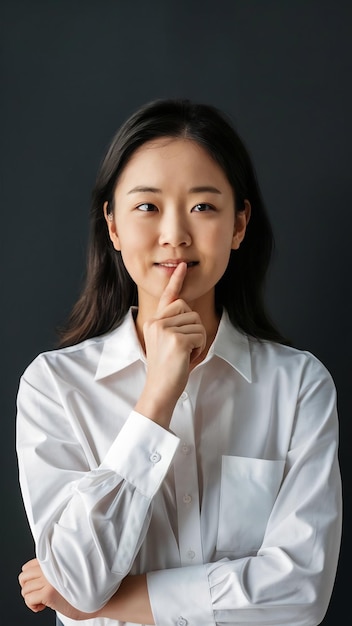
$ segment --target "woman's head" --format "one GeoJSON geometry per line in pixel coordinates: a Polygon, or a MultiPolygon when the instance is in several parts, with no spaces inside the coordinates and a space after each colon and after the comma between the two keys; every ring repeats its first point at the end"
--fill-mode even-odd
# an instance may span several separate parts
{"type": "Polygon", "coordinates": [[[225,272],[232,249],[237,249],[243,239],[250,210],[247,200],[245,210],[237,211],[235,205],[234,192],[223,170],[213,158],[196,142],[187,138],[161,137],[147,142],[136,150],[125,165],[116,185],[112,204],[114,209],[107,214],[108,202],[105,203],[106,218],[111,240],[116,251],[121,252],[122,260],[138,291],[138,327],[142,328],[143,322],[153,317],[159,306],[161,296],[168,283],[176,263],[186,261],[187,269],[179,295],[193,310],[197,311],[205,325],[214,327],[218,316],[215,309],[215,287],[225,272]]]}
{"type": "Polygon", "coordinates": [[[278,332],[274,329],[265,312],[263,302],[263,284],[273,246],[273,236],[249,154],[241,139],[230,123],[221,112],[212,106],[194,103],[187,100],[161,100],[147,104],[134,113],[122,126],[113,139],[99,170],[92,196],[91,223],[91,233],[86,286],[74,309],[69,326],[63,337],[63,344],[76,342],[83,338],[103,333],[120,323],[131,305],[137,304],[136,286],[126,271],[120,252],[115,250],[111,244],[103,211],[104,204],[110,214],[114,211],[114,193],[122,172],[134,153],[147,142],[164,137],[189,139],[201,146],[221,168],[233,189],[236,211],[241,212],[251,203],[251,216],[245,237],[239,249],[232,252],[226,271],[216,286],[215,294],[218,311],[225,306],[233,324],[254,336],[281,340],[278,332]]]}

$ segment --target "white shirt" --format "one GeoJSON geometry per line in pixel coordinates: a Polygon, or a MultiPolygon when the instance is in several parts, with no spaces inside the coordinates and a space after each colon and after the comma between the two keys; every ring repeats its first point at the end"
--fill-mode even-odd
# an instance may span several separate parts
{"type": "MultiPolygon", "coordinates": [[[[205,360],[191,372],[188,383],[175,408],[169,432],[133,409],[145,383],[146,362],[130,312],[120,327],[110,333],[71,347],[40,354],[29,366],[21,379],[18,397],[17,446],[21,489],[40,564],[50,583],[75,606],[89,612],[98,609],[109,599],[126,575],[146,572],[151,605],[157,626],[212,626],[222,624],[313,626],[323,620],[330,598],[336,572],[341,530],[341,487],[337,456],[338,434],[334,383],[324,366],[311,354],[271,342],[253,340],[235,330],[224,312],[216,337],[205,360]]],[[[78,622],[83,626],[113,626],[121,622],[102,618],[78,622]]],[[[65,626],[78,623],[60,615],[65,626]]]]}

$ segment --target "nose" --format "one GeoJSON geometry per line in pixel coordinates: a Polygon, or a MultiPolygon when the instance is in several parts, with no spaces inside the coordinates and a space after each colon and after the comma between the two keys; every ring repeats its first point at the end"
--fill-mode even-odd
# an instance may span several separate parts
{"type": "Polygon", "coordinates": [[[175,210],[165,213],[160,223],[159,244],[166,247],[168,245],[175,248],[181,246],[185,247],[190,245],[192,240],[190,230],[187,221],[180,210],[175,210]]]}

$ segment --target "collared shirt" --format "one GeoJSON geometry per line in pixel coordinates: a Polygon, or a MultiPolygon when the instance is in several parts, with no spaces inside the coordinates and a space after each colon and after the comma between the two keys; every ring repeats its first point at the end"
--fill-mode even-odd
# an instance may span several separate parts
{"type": "MultiPolygon", "coordinates": [[[[157,626],[212,626],[222,624],[313,626],[323,619],[332,592],[339,550],[341,527],[341,488],[337,454],[338,432],[334,383],[325,367],[312,354],[272,342],[252,340],[234,328],[224,312],[216,337],[205,360],[190,373],[188,383],[175,408],[169,431],[133,410],[145,383],[146,363],[130,311],[121,326],[110,333],[71,347],[40,354],[22,375],[18,397],[17,443],[20,483],[30,526],[35,540],[37,556],[48,580],[71,603],[84,611],[93,611],[105,604],[127,574],[147,573],[148,592],[157,626]]],[[[120,622],[102,618],[79,622],[84,626],[111,626],[120,622]]],[[[62,615],[64,625],[77,624],[62,615]]]]}

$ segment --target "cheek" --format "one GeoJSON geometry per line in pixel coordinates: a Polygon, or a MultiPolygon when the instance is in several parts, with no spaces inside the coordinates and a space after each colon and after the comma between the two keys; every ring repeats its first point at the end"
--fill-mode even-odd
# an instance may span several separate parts
{"type": "Polygon", "coordinates": [[[117,234],[118,238],[119,248],[122,254],[128,256],[132,253],[134,248],[135,249],[139,247],[140,238],[134,233],[133,229],[129,229],[125,227],[120,229],[117,224],[117,234]]]}
{"type": "Polygon", "coordinates": [[[213,253],[215,257],[215,264],[217,268],[221,275],[225,272],[230,258],[233,242],[233,224],[229,223],[228,228],[221,231],[216,238],[212,243],[212,247],[213,253]]]}
{"type": "Polygon", "coordinates": [[[209,233],[210,237],[207,237],[207,246],[220,258],[218,259],[223,259],[229,256],[232,247],[233,241],[234,229],[234,225],[233,221],[228,220],[229,223],[223,224],[221,228],[217,229],[212,233],[209,233]]]}
{"type": "Polygon", "coordinates": [[[147,260],[150,256],[150,247],[145,236],[141,231],[141,229],[132,228],[123,229],[119,238],[121,257],[126,268],[131,277],[135,280],[142,269],[145,265],[147,260]]]}

